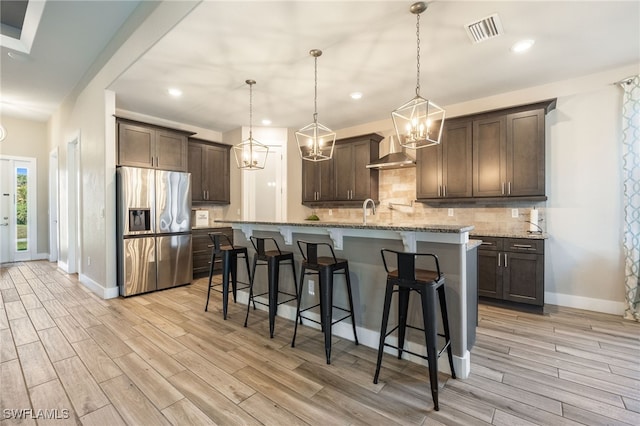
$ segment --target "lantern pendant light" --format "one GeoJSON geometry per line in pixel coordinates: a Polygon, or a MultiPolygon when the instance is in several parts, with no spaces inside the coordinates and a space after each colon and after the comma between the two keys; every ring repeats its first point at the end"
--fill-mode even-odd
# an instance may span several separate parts
{"type": "Polygon", "coordinates": [[[317,58],[322,55],[322,51],[317,49],[312,49],[309,53],[314,58],[315,68],[315,84],[314,107],[313,122],[297,131],[295,134],[300,153],[302,159],[315,162],[329,160],[332,158],[336,135],[333,131],[322,124],[318,123],[317,116],[317,58]]]}
{"type": "Polygon", "coordinates": [[[252,129],[252,86],[257,82],[249,79],[244,82],[249,85],[250,95],[249,135],[249,138],[239,144],[234,146],[234,152],[238,168],[244,170],[257,170],[264,169],[269,149],[268,147],[253,138],[252,129]]]}
{"type": "Polygon", "coordinates": [[[445,111],[430,100],[424,99],[420,95],[420,14],[427,9],[427,5],[423,2],[416,2],[410,8],[410,12],[416,15],[417,19],[416,29],[417,41],[417,71],[416,96],[411,100],[392,112],[392,117],[397,137],[400,144],[404,147],[414,149],[422,148],[434,145],[439,144],[441,140],[443,126],[445,118],[445,111]]]}

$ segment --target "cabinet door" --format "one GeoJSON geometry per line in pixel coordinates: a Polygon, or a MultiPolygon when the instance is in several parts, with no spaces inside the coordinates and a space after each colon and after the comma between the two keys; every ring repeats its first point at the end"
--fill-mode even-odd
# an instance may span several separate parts
{"type": "Polygon", "coordinates": [[[118,123],[118,165],[138,167],[154,167],[154,159],[155,155],[154,146],[154,139],[155,131],[149,128],[127,123],[118,123]]]}
{"type": "Polygon", "coordinates": [[[542,255],[523,253],[505,252],[504,257],[503,280],[503,298],[510,301],[543,306],[544,294],[544,261],[542,255]]]}
{"type": "Polygon", "coordinates": [[[501,253],[495,250],[478,250],[478,295],[491,298],[502,299],[503,288],[502,285],[502,268],[498,264],[501,253]]]}
{"type": "MultiPolygon", "coordinates": [[[[431,199],[441,197],[441,192],[442,184],[441,180],[442,176],[441,169],[442,146],[434,146],[416,150],[416,197],[419,199],[431,199]]],[[[445,128],[442,143],[446,142],[446,130],[445,128]]]]}
{"type": "Polygon", "coordinates": [[[325,160],[316,163],[317,173],[316,181],[320,183],[317,187],[318,193],[318,200],[321,201],[335,200],[334,168],[334,160],[325,160]]]}
{"type": "Polygon", "coordinates": [[[192,202],[200,202],[204,200],[205,193],[203,186],[203,170],[204,146],[201,144],[189,143],[188,152],[188,170],[191,174],[192,202]]]}
{"type": "Polygon", "coordinates": [[[164,170],[187,171],[187,138],[185,135],[164,130],[157,130],[155,137],[155,147],[156,163],[155,167],[164,170]]]}
{"type": "Polygon", "coordinates": [[[230,154],[230,150],[224,147],[212,146],[207,146],[205,149],[204,161],[206,174],[204,172],[203,181],[204,181],[203,188],[206,192],[206,200],[218,203],[230,203],[230,174],[229,170],[230,154]]]}
{"type": "MultiPolygon", "coordinates": [[[[445,124],[441,153],[442,158],[440,167],[442,172],[442,183],[441,196],[449,198],[460,198],[472,196],[472,121],[455,122],[450,125],[445,124]]],[[[429,148],[420,149],[420,151],[428,150],[429,148]]]]}
{"type": "Polygon", "coordinates": [[[334,169],[335,183],[335,200],[343,201],[352,199],[352,193],[354,189],[354,175],[353,171],[354,157],[354,152],[351,144],[344,144],[334,146],[334,154],[333,158],[335,170],[334,169]]]}
{"type": "Polygon", "coordinates": [[[302,202],[312,202],[317,201],[319,196],[320,178],[319,168],[320,163],[302,160],[302,202]]]}
{"type": "Polygon", "coordinates": [[[507,175],[507,196],[526,196],[545,195],[545,143],[544,110],[540,109],[506,115],[507,133],[507,149],[506,153],[507,175]]]}
{"type": "Polygon", "coordinates": [[[506,179],[506,116],[491,118],[473,121],[473,197],[484,197],[501,196],[505,195],[506,179]]]}
{"type": "Polygon", "coordinates": [[[375,201],[378,197],[378,170],[374,169],[369,169],[366,167],[369,163],[371,158],[371,144],[369,140],[352,144],[352,156],[353,160],[351,169],[353,176],[353,183],[351,197],[352,200],[363,201],[368,198],[373,198],[375,201]]]}

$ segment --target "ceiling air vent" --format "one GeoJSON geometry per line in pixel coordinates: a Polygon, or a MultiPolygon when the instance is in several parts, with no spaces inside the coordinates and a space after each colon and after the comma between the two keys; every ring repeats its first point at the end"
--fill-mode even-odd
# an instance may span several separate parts
{"type": "Polygon", "coordinates": [[[475,22],[473,22],[465,26],[466,31],[473,44],[476,44],[495,37],[502,35],[504,31],[498,14],[494,14],[475,22]]]}

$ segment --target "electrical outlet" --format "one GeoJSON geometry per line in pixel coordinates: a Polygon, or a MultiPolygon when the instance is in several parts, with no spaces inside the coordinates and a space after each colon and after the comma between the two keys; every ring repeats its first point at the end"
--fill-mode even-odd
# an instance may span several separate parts
{"type": "Polygon", "coordinates": [[[308,291],[310,295],[315,295],[315,284],[314,280],[309,280],[308,285],[308,291]]]}
{"type": "Polygon", "coordinates": [[[512,209],[511,210],[511,214],[512,218],[518,218],[519,214],[518,209],[516,208],[512,209]]]}
{"type": "Polygon", "coordinates": [[[87,258],[87,266],[90,266],[91,264],[91,258],[89,255],[87,258]]]}
{"type": "Polygon", "coordinates": [[[448,211],[448,215],[449,217],[453,217],[454,216],[454,212],[453,208],[449,208],[448,211]]]}
{"type": "Polygon", "coordinates": [[[332,209],[329,209],[328,211],[328,215],[331,216],[332,216],[332,209]]]}

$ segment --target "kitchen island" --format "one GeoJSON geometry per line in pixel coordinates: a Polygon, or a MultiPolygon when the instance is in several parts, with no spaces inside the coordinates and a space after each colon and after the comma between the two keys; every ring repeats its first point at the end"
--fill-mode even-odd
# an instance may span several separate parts
{"type": "MultiPolygon", "coordinates": [[[[388,224],[374,223],[366,224],[307,221],[299,222],[287,222],[227,221],[234,230],[234,243],[252,248],[249,240],[250,236],[266,236],[276,238],[282,250],[294,251],[297,264],[302,259],[295,241],[300,240],[332,242],[338,256],[348,260],[353,291],[355,315],[360,343],[377,349],[382,315],[386,277],[380,254],[382,248],[415,252],[427,252],[437,254],[445,278],[446,294],[456,375],[461,378],[467,378],[470,372],[470,350],[475,341],[475,327],[477,323],[477,251],[478,241],[468,239],[473,226],[420,224],[388,224]]],[[[419,353],[426,353],[423,333],[412,331],[408,336],[406,345],[409,350],[419,353]]],[[[408,324],[420,324],[422,320],[417,298],[412,298],[408,320],[408,324]]],[[[334,325],[333,335],[351,339],[353,335],[350,324],[344,322],[334,325]]],[[[277,315],[295,320],[295,306],[280,305],[277,315]]],[[[337,278],[334,300],[338,303],[346,301],[346,292],[337,278]]],[[[259,270],[255,278],[256,286],[266,289],[267,273],[259,270]]],[[[280,288],[292,290],[294,284],[287,273],[280,277],[280,288]]],[[[442,371],[448,371],[448,363],[442,362],[438,364],[442,371]]],[[[247,302],[247,293],[238,296],[238,300],[247,302]]],[[[303,302],[315,295],[303,294],[303,302]]],[[[396,318],[394,308],[390,318],[396,318]]],[[[413,356],[413,360],[423,361],[413,356]]]]}

